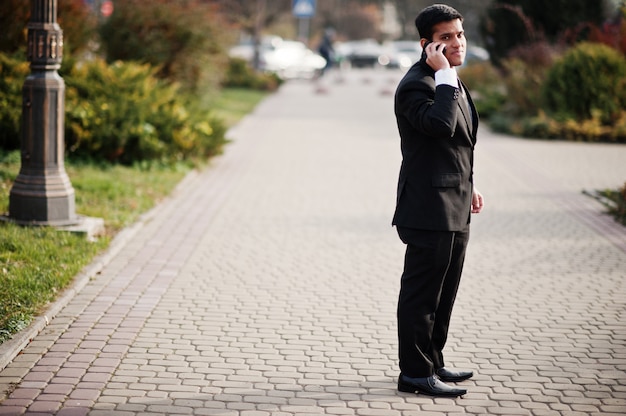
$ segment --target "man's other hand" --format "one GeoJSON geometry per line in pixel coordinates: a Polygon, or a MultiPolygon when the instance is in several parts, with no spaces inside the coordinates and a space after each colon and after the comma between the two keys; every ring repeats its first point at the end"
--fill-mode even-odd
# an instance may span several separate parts
{"type": "Polygon", "coordinates": [[[472,199],[471,211],[473,214],[477,214],[481,212],[484,206],[484,200],[482,195],[479,191],[475,189],[473,192],[472,199]]]}

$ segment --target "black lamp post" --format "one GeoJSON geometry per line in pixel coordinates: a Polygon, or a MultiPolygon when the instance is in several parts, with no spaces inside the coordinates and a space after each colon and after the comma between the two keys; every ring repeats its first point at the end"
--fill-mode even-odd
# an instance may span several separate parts
{"type": "Polygon", "coordinates": [[[31,0],[31,17],[28,27],[28,59],[30,63],[31,73],[25,81],[23,88],[23,97],[21,139],[21,168],[10,192],[9,207],[9,219],[20,224],[62,226],[76,224],[80,222],[75,212],[74,190],[64,168],[64,140],[65,86],[63,79],[58,75],[63,53],[63,33],[57,22],[57,0],[31,0]]]}

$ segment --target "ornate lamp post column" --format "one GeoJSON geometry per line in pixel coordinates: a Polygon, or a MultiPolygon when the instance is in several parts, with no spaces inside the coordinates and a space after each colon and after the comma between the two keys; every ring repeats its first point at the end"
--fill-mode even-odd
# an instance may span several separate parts
{"type": "Polygon", "coordinates": [[[31,64],[31,73],[25,81],[23,89],[22,127],[21,136],[21,169],[10,192],[9,209],[9,217],[12,221],[23,224],[60,226],[76,224],[79,220],[75,212],[74,190],[64,168],[64,125],[65,83],[58,73],[62,59],[63,43],[62,31],[57,22],[57,0],[31,0],[31,17],[28,27],[28,59],[31,64]]]}

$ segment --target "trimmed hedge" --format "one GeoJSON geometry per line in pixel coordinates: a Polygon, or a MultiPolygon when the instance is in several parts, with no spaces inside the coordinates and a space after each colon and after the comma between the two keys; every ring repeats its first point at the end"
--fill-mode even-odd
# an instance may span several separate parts
{"type": "Polygon", "coordinates": [[[614,123],[626,107],[626,58],[614,49],[603,44],[583,42],[570,49],[567,53],[552,66],[543,85],[542,93],[545,100],[546,108],[550,113],[558,118],[584,120],[599,118],[603,124],[609,125],[614,123]]]}

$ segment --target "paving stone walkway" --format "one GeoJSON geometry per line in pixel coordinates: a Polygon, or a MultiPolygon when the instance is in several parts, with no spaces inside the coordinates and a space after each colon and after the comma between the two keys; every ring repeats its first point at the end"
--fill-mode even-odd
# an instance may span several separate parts
{"type": "Polygon", "coordinates": [[[469,250],[446,353],[450,365],[475,370],[475,377],[461,384],[470,391],[462,399],[433,398],[397,392],[395,309],[404,249],[391,225],[400,155],[391,95],[400,73],[362,70],[345,74],[341,81],[331,74],[320,87],[308,82],[288,82],[229,133],[233,141],[207,170],[187,178],[170,198],[115,240],[111,249],[44,328],[0,373],[0,415],[115,416],[156,415],[493,415],[624,415],[626,406],[626,229],[605,215],[603,206],[581,191],[617,187],[626,182],[626,146],[525,140],[493,134],[483,127],[478,141],[475,178],[487,204],[483,213],[474,217],[469,250]]]}

